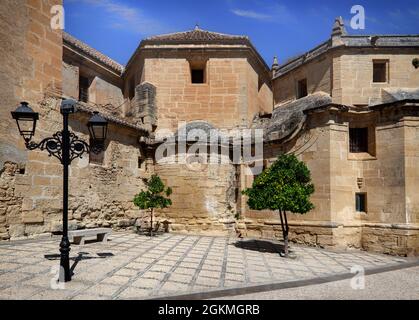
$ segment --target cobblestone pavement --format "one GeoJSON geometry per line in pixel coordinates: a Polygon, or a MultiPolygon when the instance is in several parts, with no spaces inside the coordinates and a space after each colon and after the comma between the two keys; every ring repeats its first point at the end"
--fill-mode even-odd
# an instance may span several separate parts
{"type": "Polygon", "coordinates": [[[0,243],[0,299],[145,299],[163,297],[170,297],[198,292],[214,291],[229,288],[241,288],[265,284],[317,278],[350,272],[352,266],[359,265],[368,270],[387,266],[402,265],[407,259],[358,251],[352,251],[340,253],[322,249],[292,245],[292,249],[296,255],[297,259],[285,259],[278,256],[279,244],[263,240],[240,240],[223,237],[198,236],[171,234],[160,235],[152,238],[126,232],[113,232],[108,243],[88,242],[83,246],[72,245],[71,256],[74,271],[73,280],[65,285],[64,289],[51,289],[54,285],[54,270],[59,265],[58,246],[60,241],[59,237],[0,243]]]}

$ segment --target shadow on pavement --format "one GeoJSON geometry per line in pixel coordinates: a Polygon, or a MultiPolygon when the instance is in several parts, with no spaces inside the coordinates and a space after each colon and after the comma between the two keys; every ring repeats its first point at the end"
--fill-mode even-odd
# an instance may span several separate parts
{"type": "MultiPolygon", "coordinates": [[[[71,272],[74,273],[74,270],[79,262],[83,260],[98,259],[102,259],[114,256],[114,254],[112,253],[107,252],[103,253],[96,253],[97,256],[87,256],[91,253],[85,252],[79,252],[77,256],[75,257],[69,257],[71,258],[69,259],[74,261],[73,265],[70,268],[71,272]]],[[[44,255],[45,258],[49,260],[59,260],[60,258],[60,254],[52,254],[50,255],[44,255]]]]}
{"type": "Polygon", "coordinates": [[[266,240],[241,240],[239,241],[238,241],[233,244],[235,247],[247,250],[262,252],[275,253],[279,254],[284,251],[284,247],[282,244],[276,243],[266,240]]]}

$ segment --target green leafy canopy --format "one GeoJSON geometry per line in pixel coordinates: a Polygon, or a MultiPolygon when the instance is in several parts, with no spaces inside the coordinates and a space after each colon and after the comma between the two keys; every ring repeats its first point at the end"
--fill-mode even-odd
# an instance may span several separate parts
{"type": "Polygon", "coordinates": [[[169,207],[172,203],[171,199],[167,198],[172,194],[172,190],[170,187],[166,188],[160,177],[157,175],[152,175],[150,179],[146,180],[146,190],[141,191],[140,193],[135,196],[133,201],[135,205],[142,209],[165,208],[169,207]]]}
{"type": "Polygon", "coordinates": [[[303,214],[314,208],[310,200],[310,195],[314,193],[314,186],[311,182],[311,177],[310,172],[304,162],[298,160],[295,155],[281,155],[270,167],[262,172],[254,181],[252,187],[241,192],[248,196],[248,204],[251,209],[258,210],[281,210],[303,214]]]}

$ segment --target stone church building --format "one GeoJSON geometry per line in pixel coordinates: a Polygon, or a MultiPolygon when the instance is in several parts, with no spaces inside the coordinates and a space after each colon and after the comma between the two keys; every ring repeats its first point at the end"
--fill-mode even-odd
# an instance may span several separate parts
{"type": "Polygon", "coordinates": [[[250,186],[255,176],[247,174],[254,163],[242,162],[199,163],[159,162],[154,155],[164,141],[157,133],[163,130],[177,132],[180,123],[186,123],[186,129],[220,130],[263,129],[263,166],[268,167],[281,153],[294,153],[310,167],[316,191],[312,197],[315,209],[304,215],[289,215],[290,237],[294,242],[325,247],[347,248],[351,247],[397,255],[419,255],[419,35],[348,35],[341,18],[336,19],[329,39],[304,54],[282,63],[277,60],[269,67],[247,37],[207,31],[198,27],[188,31],[150,37],[143,39],[125,67],[65,32],[50,28],[50,8],[61,0],[28,0],[23,3],[9,0],[0,5],[0,102],[0,240],[59,231],[62,217],[62,166],[45,152],[27,151],[10,114],[24,100],[40,115],[34,140],[39,141],[61,129],[62,123],[59,107],[63,98],[78,100],[78,112],[70,117],[70,127],[80,138],[89,139],[86,123],[94,111],[98,111],[110,122],[105,151],[98,155],[91,154],[73,162],[70,171],[70,228],[91,228],[98,227],[129,228],[147,221],[149,216],[135,207],[131,201],[143,186],[143,179],[156,172],[172,190],[172,207],[156,212],[156,219],[166,225],[169,232],[195,233],[280,239],[282,235],[277,212],[249,210],[241,190],[250,186]]]}

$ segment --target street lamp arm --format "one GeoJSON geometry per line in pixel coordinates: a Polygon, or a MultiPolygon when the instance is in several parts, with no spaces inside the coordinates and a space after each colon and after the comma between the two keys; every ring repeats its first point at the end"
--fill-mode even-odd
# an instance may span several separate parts
{"type": "Polygon", "coordinates": [[[55,133],[52,137],[48,137],[42,140],[41,142],[37,143],[32,141],[27,143],[26,144],[27,149],[30,150],[37,150],[35,149],[46,150],[49,154],[49,156],[53,156],[60,160],[61,163],[63,163],[62,152],[62,132],[60,131],[55,133]]]}
{"type": "MultiPolygon", "coordinates": [[[[69,163],[71,163],[74,159],[78,158],[82,158],[83,154],[87,153],[88,155],[90,152],[90,146],[84,141],[78,138],[74,133],[70,132],[70,156],[69,163]]],[[[98,153],[103,150],[96,151],[93,147],[92,150],[94,153],[98,153]]]]}
{"type": "MultiPolygon", "coordinates": [[[[58,130],[52,137],[48,137],[44,139],[38,143],[34,142],[30,142],[26,143],[27,150],[37,150],[35,149],[46,150],[49,154],[49,156],[53,156],[60,160],[63,165],[62,146],[62,132],[58,130]]],[[[70,132],[70,139],[69,148],[70,146],[69,155],[69,165],[75,158],[82,158],[83,155],[90,152],[90,148],[88,144],[84,141],[78,138],[74,133],[70,132]]],[[[94,147],[91,151],[96,151],[94,147]]]]}

